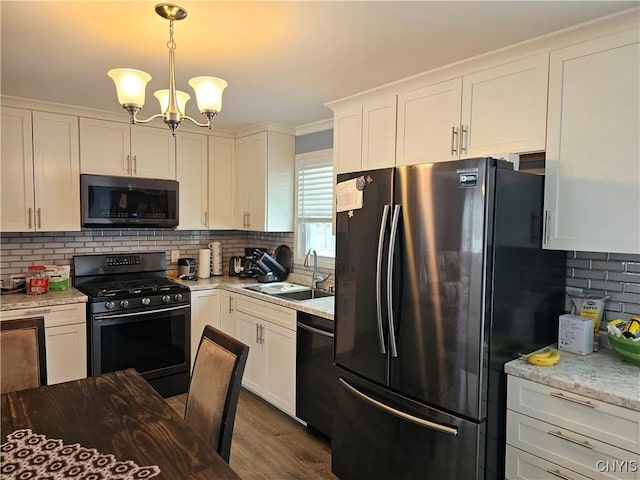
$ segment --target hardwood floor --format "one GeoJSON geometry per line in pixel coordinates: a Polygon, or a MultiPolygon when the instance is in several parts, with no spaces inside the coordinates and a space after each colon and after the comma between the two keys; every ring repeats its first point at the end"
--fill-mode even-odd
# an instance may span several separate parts
{"type": "MultiPolygon", "coordinates": [[[[328,440],[310,432],[302,425],[255,395],[242,388],[237,409],[230,458],[230,466],[244,480],[295,480],[338,479],[331,472],[331,453],[328,440]]],[[[186,394],[166,398],[167,403],[183,416],[186,398],[186,394]]]]}

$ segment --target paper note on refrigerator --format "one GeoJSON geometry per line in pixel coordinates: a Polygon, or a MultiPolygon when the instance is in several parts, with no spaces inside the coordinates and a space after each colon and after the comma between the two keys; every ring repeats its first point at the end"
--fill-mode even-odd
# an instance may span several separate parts
{"type": "Polygon", "coordinates": [[[358,209],[361,209],[363,205],[363,189],[358,189],[357,184],[358,179],[353,179],[347,181],[339,182],[336,187],[336,211],[340,212],[358,209]]]}

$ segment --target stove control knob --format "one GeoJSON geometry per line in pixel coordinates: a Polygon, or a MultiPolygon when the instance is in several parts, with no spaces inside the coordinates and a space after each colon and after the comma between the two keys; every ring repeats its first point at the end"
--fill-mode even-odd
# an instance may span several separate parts
{"type": "Polygon", "coordinates": [[[123,308],[127,308],[129,305],[129,301],[127,300],[121,300],[120,303],[120,307],[123,308]]]}
{"type": "Polygon", "coordinates": [[[181,301],[183,297],[181,293],[176,293],[174,297],[176,301],[181,301]]]}
{"type": "Polygon", "coordinates": [[[105,308],[110,309],[112,309],[115,305],[115,303],[114,302],[110,300],[105,303],[105,308]]]}
{"type": "Polygon", "coordinates": [[[171,298],[169,295],[166,295],[162,296],[162,300],[165,304],[166,303],[170,302],[171,298]]]}
{"type": "Polygon", "coordinates": [[[143,299],[142,297],[141,303],[146,306],[147,304],[148,306],[151,302],[151,301],[149,297],[144,297],[143,299]]]}

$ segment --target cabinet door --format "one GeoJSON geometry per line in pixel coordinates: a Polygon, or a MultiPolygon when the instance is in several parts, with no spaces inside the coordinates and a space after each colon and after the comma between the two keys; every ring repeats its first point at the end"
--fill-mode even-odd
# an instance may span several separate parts
{"type": "Polygon", "coordinates": [[[639,94],[640,50],[637,29],[551,52],[550,65],[548,139],[546,155],[545,214],[545,248],[567,250],[629,253],[640,254],[640,216],[637,209],[640,204],[640,148],[638,138],[640,127],[639,94]]]}
{"type": "Polygon", "coordinates": [[[545,150],[546,111],[548,68],[548,53],[544,53],[463,77],[460,156],[464,158],[470,158],[508,152],[519,153],[545,150]]]}
{"type": "Polygon", "coordinates": [[[533,455],[527,453],[523,451],[507,445],[506,450],[505,474],[506,480],[550,480],[554,478],[569,480],[590,480],[589,478],[570,470],[564,468],[533,455]]]}
{"type": "Polygon", "coordinates": [[[177,154],[177,179],[179,183],[179,221],[178,230],[200,230],[207,229],[208,189],[208,163],[207,136],[193,133],[182,132],[176,138],[177,154]]]}
{"type": "Polygon", "coordinates": [[[263,395],[266,400],[295,417],[295,406],[296,358],[296,332],[268,322],[261,322],[263,329],[263,361],[265,366],[264,375],[263,395]]]}
{"type": "Polygon", "coordinates": [[[294,166],[295,152],[295,136],[286,133],[271,131],[267,133],[267,155],[265,159],[265,179],[259,179],[254,185],[258,192],[261,188],[265,195],[259,205],[257,201],[252,209],[252,221],[257,225],[262,225],[259,229],[266,232],[278,232],[293,231],[293,214],[294,186],[295,170],[294,166]],[[261,219],[258,212],[262,214],[261,219]]]}
{"type": "Polygon", "coordinates": [[[209,204],[208,208],[209,228],[215,230],[231,230],[236,228],[236,177],[235,144],[233,139],[218,137],[209,137],[209,204]]]}
{"type": "Polygon", "coordinates": [[[265,219],[267,148],[267,132],[262,132],[239,139],[236,143],[237,155],[237,195],[236,218],[236,229],[262,231],[266,230],[265,219]]]}
{"type": "Polygon", "coordinates": [[[191,354],[191,369],[193,369],[195,358],[199,344],[205,325],[210,325],[217,329],[221,329],[220,320],[220,315],[221,299],[219,290],[206,290],[202,291],[195,291],[191,293],[191,354]]]}
{"type": "Polygon", "coordinates": [[[48,385],[84,378],[86,377],[86,364],[87,360],[86,343],[87,332],[85,323],[79,323],[45,328],[45,338],[47,361],[47,381],[48,385]]]}
{"type": "Polygon", "coordinates": [[[362,170],[366,170],[391,167],[395,166],[396,142],[396,115],[397,97],[394,95],[389,97],[374,100],[363,104],[362,147],[362,170]]]}
{"type": "Polygon", "coordinates": [[[255,393],[262,395],[263,381],[264,374],[263,351],[262,345],[260,339],[258,326],[259,320],[256,318],[243,312],[236,311],[235,314],[237,325],[237,338],[242,342],[249,346],[249,353],[242,381],[242,385],[255,393]]]}
{"type": "Polygon", "coordinates": [[[168,128],[157,128],[132,125],[131,133],[132,175],[145,178],[176,179],[176,162],[175,139],[168,128]]]}
{"type": "Polygon", "coordinates": [[[131,174],[130,151],[130,124],[99,120],[87,118],[80,118],[80,151],[81,173],[88,174],[104,175],[127,176],[131,174]]]}
{"type": "Polygon", "coordinates": [[[398,95],[397,134],[396,166],[424,163],[443,161],[458,158],[458,151],[462,78],[457,78],[448,81],[398,95]]]}
{"type": "Polygon", "coordinates": [[[238,337],[237,328],[237,324],[235,318],[235,311],[234,306],[235,298],[234,294],[223,290],[221,293],[220,318],[220,327],[222,331],[234,337],[238,337]]]}
{"type": "Polygon", "coordinates": [[[335,174],[362,171],[362,105],[359,104],[350,109],[342,110],[337,110],[334,114],[334,168],[335,174]]]}
{"type": "Polygon", "coordinates": [[[36,229],[40,231],[80,231],[80,202],[78,132],[78,117],[40,112],[33,112],[33,141],[36,229]]]}
{"type": "Polygon", "coordinates": [[[0,185],[0,222],[2,232],[25,232],[34,230],[34,216],[33,158],[32,141],[32,120],[30,111],[6,107],[3,107],[1,113],[1,130],[0,185]]]}

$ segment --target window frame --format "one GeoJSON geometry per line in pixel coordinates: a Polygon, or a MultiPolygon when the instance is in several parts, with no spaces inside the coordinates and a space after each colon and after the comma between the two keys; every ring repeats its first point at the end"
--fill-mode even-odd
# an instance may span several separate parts
{"type": "MultiPolygon", "coordinates": [[[[298,215],[299,195],[299,171],[301,163],[326,163],[328,160],[333,166],[333,148],[329,148],[295,155],[294,178],[294,263],[302,266],[304,263],[306,252],[301,252],[299,247],[300,237],[300,224],[298,215]]],[[[334,270],[335,266],[335,250],[334,257],[330,257],[318,255],[318,268],[334,270]]],[[[335,208],[335,167],[334,169],[331,188],[333,193],[332,208],[332,213],[335,208]]],[[[335,232],[333,228],[333,219],[335,215],[334,212],[332,216],[328,221],[332,226],[332,233],[335,237],[335,232]]]]}

